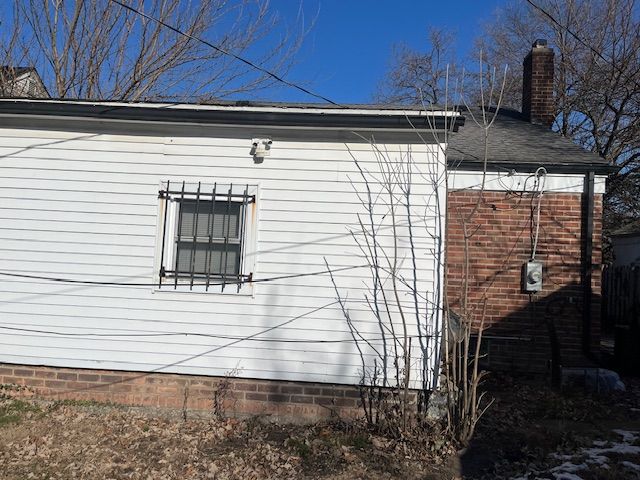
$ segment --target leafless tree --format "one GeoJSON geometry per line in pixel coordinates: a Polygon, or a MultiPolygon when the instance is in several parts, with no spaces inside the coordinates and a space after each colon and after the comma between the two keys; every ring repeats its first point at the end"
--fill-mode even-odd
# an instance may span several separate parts
{"type": "MultiPolygon", "coordinates": [[[[534,39],[545,38],[556,51],[555,99],[556,111],[554,130],[620,167],[620,173],[610,178],[605,199],[605,232],[640,216],[640,54],[640,8],[635,0],[535,0],[537,4],[555,20],[525,2],[507,2],[485,26],[474,51],[483,53],[488,63],[495,66],[509,65],[503,106],[520,110],[522,89],[522,62],[534,39]]],[[[432,41],[422,53],[405,48],[396,54],[395,63],[377,96],[383,100],[405,103],[415,103],[421,93],[427,101],[439,101],[438,90],[431,87],[442,84],[442,74],[438,61],[447,50],[439,41],[432,41]]],[[[467,96],[473,104],[480,104],[479,91],[469,90],[467,96]]]]}
{"type": "MultiPolygon", "coordinates": [[[[434,411],[432,400],[444,398],[446,427],[452,439],[465,445],[472,436],[478,421],[491,402],[483,398],[481,387],[484,376],[479,363],[487,299],[471,293],[472,266],[469,260],[471,240],[478,229],[475,216],[482,201],[484,188],[480,189],[474,206],[464,211],[444,212],[448,180],[447,153],[449,129],[437,134],[425,134],[415,130],[417,141],[426,147],[424,151],[414,148],[391,152],[373,138],[369,139],[376,163],[368,167],[352,155],[360,177],[353,184],[364,211],[351,235],[369,267],[371,276],[364,299],[378,328],[383,343],[374,345],[361,334],[352,320],[343,295],[332,276],[333,285],[362,362],[362,403],[367,421],[379,430],[403,438],[428,426],[423,414],[434,411]],[[464,234],[464,261],[461,272],[454,272],[460,279],[460,308],[456,313],[450,310],[446,296],[448,281],[444,245],[445,219],[448,224],[460,224],[464,234]],[[434,270],[444,275],[437,275],[432,291],[423,291],[417,259],[421,258],[414,245],[426,239],[433,245],[434,270]],[[416,400],[409,393],[409,385],[416,385],[416,376],[422,381],[416,400]],[[426,205],[427,217],[416,214],[426,205]]],[[[465,115],[485,132],[485,172],[489,133],[500,107],[505,79],[481,62],[480,71],[466,79],[469,84],[489,77],[489,83],[481,82],[478,88],[481,107],[473,110],[466,106],[465,115]]],[[[455,116],[459,104],[465,104],[464,93],[455,88],[449,93],[448,70],[445,65],[440,108],[420,98],[420,103],[428,115],[438,109],[455,116]]],[[[466,82],[464,78],[456,83],[461,86],[466,82]]]]}
{"type": "Polygon", "coordinates": [[[348,326],[361,358],[361,400],[367,422],[387,435],[400,436],[408,429],[415,412],[415,399],[410,398],[409,388],[417,369],[415,363],[420,355],[411,353],[424,350],[425,368],[423,382],[432,388],[437,369],[429,368],[440,342],[431,332],[426,332],[426,319],[433,320],[429,312],[436,312],[438,307],[428,293],[419,291],[418,253],[415,246],[416,238],[425,239],[425,233],[421,227],[426,222],[420,211],[425,202],[412,189],[414,177],[423,175],[410,149],[391,153],[371,137],[370,142],[375,161],[374,165],[367,165],[349,150],[359,174],[352,182],[364,211],[358,218],[358,226],[351,231],[351,235],[370,271],[371,279],[363,299],[378,327],[381,344],[368,340],[351,318],[346,301],[332,274],[331,280],[348,326]]]}
{"type": "MultiPolygon", "coordinates": [[[[464,105],[466,117],[483,131],[484,151],[479,154],[483,160],[482,181],[475,202],[464,209],[448,211],[447,225],[457,224],[462,232],[463,248],[463,258],[461,271],[459,275],[461,282],[459,296],[459,311],[454,313],[446,297],[447,325],[446,333],[451,336],[446,343],[447,349],[444,366],[448,406],[448,427],[454,437],[462,443],[468,442],[473,436],[477,423],[493,401],[483,402],[484,393],[479,390],[486,373],[480,369],[481,346],[485,327],[485,320],[488,297],[486,289],[480,297],[471,294],[471,284],[475,274],[472,269],[470,244],[481,226],[477,224],[476,214],[483,202],[486,178],[490,132],[502,105],[508,69],[505,65],[503,75],[497,75],[496,68],[486,66],[482,53],[479,58],[479,71],[471,76],[474,94],[479,98],[479,107],[474,109],[469,106],[464,94],[464,89],[467,79],[463,76],[461,83],[462,93],[459,101],[464,105]]],[[[447,265],[446,285],[450,287],[449,278],[450,271],[447,265]]]]}
{"type": "Polygon", "coordinates": [[[0,26],[3,42],[4,65],[35,65],[52,97],[138,101],[146,100],[204,101],[240,93],[246,94],[272,86],[274,78],[194,39],[203,39],[227,52],[248,57],[257,65],[281,75],[287,72],[305,34],[302,18],[298,19],[293,31],[288,31],[279,17],[273,13],[267,0],[122,0],[125,4],[181,31],[182,35],[109,0],[15,0],[2,6],[3,22],[0,26]]]}
{"type": "Polygon", "coordinates": [[[16,88],[15,81],[16,74],[15,67],[21,65],[25,62],[25,57],[24,52],[21,52],[18,45],[19,40],[20,24],[17,17],[0,19],[0,96],[5,97],[9,97],[14,96],[16,88]]]}
{"type": "Polygon", "coordinates": [[[485,27],[485,31],[480,41],[491,64],[507,64],[512,67],[505,95],[506,104],[519,109],[521,101],[521,63],[534,38],[546,38],[557,52],[556,59],[555,91],[556,117],[554,128],[563,135],[621,167],[620,174],[611,178],[608,187],[606,202],[605,228],[619,225],[640,215],[640,106],[640,10],[635,0],[537,0],[537,4],[555,20],[524,2],[508,2],[485,27]]]}
{"type": "Polygon", "coordinates": [[[423,101],[432,104],[439,104],[444,101],[445,84],[445,76],[453,74],[453,51],[454,35],[441,29],[430,28],[428,32],[428,39],[426,51],[415,51],[405,45],[397,45],[392,56],[392,64],[387,76],[379,86],[376,95],[376,100],[382,103],[393,104],[408,104],[421,105],[423,101]]]}

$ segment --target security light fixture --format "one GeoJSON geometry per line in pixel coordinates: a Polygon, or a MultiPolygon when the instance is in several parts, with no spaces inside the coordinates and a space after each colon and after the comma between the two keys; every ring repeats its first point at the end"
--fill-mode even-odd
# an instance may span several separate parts
{"type": "Polygon", "coordinates": [[[272,140],[269,138],[252,138],[252,146],[250,151],[250,155],[253,155],[254,163],[259,164],[263,162],[265,157],[270,155],[270,151],[272,143],[272,140]]]}

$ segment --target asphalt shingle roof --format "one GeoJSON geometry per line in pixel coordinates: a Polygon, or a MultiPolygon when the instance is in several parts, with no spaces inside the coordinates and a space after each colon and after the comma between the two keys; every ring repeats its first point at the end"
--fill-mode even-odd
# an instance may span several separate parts
{"type": "MultiPolygon", "coordinates": [[[[543,166],[555,166],[580,167],[593,166],[606,167],[608,163],[596,154],[587,151],[565,138],[543,126],[533,124],[523,119],[522,114],[517,111],[502,109],[489,131],[488,150],[488,162],[496,164],[537,164],[543,166]]],[[[459,131],[451,134],[448,152],[448,162],[482,162],[484,158],[484,130],[474,122],[471,113],[482,125],[482,112],[478,109],[460,112],[466,119],[464,126],[460,127],[459,131]]],[[[494,115],[491,111],[488,115],[494,115]]]]}

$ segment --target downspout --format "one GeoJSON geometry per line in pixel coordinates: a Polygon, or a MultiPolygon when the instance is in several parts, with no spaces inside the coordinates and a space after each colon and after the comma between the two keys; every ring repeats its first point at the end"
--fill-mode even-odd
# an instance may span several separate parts
{"type": "Polygon", "coordinates": [[[583,296],[582,315],[582,349],[585,356],[590,359],[594,357],[591,349],[592,311],[592,274],[593,264],[592,260],[593,254],[593,235],[594,227],[593,223],[594,209],[594,172],[590,171],[585,176],[583,195],[583,202],[582,215],[583,225],[582,266],[581,271],[583,296]]]}

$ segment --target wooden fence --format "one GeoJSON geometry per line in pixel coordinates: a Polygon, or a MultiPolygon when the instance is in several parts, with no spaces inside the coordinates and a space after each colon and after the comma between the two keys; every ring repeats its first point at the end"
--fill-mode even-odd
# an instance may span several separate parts
{"type": "Polygon", "coordinates": [[[603,270],[602,287],[602,299],[603,331],[615,333],[615,360],[618,368],[631,372],[640,373],[640,267],[622,266],[617,267],[609,266],[603,270]]]}

